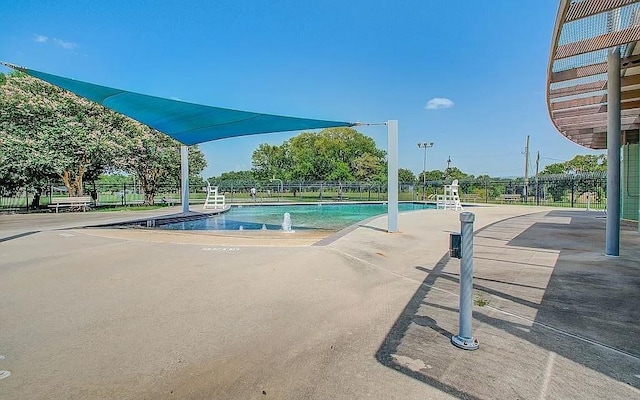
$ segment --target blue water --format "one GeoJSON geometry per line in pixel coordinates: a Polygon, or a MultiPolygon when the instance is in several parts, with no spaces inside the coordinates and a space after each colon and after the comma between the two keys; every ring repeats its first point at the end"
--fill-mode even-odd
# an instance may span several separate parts
{"type": "MultiPolygon", "coordinates": [[[[239,230],[241,226],[247,230],[253,230],[262,229],[264,224],[268,230],[281,230],[284,213],[291,213],[292,229],[315,229],[338,230],[370,217],[387,213],[387,204],[315,204],[308,205],[249,206],[251,205],[235,206],[227,212],[219,215],[204,219],[167,224],[160,226],[161,229],[178,230],[239,230]]],[[[399,212],[436,208],[432,205],[417,203],[399,203],[399,212]]]]}

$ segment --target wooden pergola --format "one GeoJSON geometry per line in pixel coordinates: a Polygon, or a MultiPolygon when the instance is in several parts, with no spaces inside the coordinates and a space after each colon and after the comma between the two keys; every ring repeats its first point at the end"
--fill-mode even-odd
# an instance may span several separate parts
{"type": "Polygon", "coordinates": [[[619,246],[621,207],[620,161],[621,145],[638,144],[640,124],[640,47],[636,45],[640,39],[640,0],[560,0],[553,36],[548,72],[547,96],[548,108],[552,122],[562,134],[573,142],[591,149],[607,149],[607,194],[606,255],[619,256],[619,246]]]}
{"type": "Polygon", "coordinates": [[[620,49],[621,90],[620,95],[621,143],[638,143],[640,124],[640,48],[636,45],[640,37],[640,5],[638,0],[561,0],[554,30],[548,73],[547,98],[550,118],[561,133],[574,142],[592,149],[607,149],[607,105],[608,101],[607,56],[612,48],[620,49]]]}

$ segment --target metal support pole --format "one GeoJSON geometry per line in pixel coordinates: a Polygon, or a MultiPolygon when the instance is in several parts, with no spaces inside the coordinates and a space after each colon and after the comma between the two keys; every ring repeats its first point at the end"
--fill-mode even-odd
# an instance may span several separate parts
{"type": "Polygon", "coordinates": [[[620,52],[619,48],[616,48],[608,54],[607,115],[608,120],[607,131],[607,207],[606,230],[606,250],[605,254],[608,256],[619,256],[620,218],[620,145],[621,123],[621,105],[620,52]]]}
{"type": "Polygon", "coordinates": [[[473,225],[475,218],[475,214],[468,212],[462,212],[459,217],[461,222],[461,238],[462,242],[460,267],[461,265],[460,282],[459,321],[459,334],[451,337],[451,341],[453,345],[466,350],[476,350],[479,346],[478,340],[473,337],[472,328],[473,286],[473,225]]]}
{"type": "Polygon", "coordinates": [[[189,197],[188,164],[188,147],[185,145],[181,145],[181,181],[182,185],[181,189],[182,193],[181,197],[182,201],[182,212],[185,213],[189,212],[189,197]]]}
{"type": "Polygon", "coordinates": [[[387,141],[388,151],[387,158],[388,156],[388,232],[392,233],[398,231],[398,120],[389,120],[387,123],[388,137],[387,141]]]}
{"type": "Polygon", "coordinates": [[[423,193],[422,200],[425,201],[426,201],[426,169],[427,151],[427,147],[425,142],[424,150],[423,169],[423,193]]]}

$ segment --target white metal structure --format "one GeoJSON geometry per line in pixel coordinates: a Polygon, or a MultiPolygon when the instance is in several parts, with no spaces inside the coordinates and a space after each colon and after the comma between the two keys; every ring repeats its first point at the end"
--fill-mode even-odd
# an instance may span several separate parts
{"type": "Polygon", "coordinates": [[[462,206],[460,202],[459,193],[459,186],[457,178],[451,185],[444,185],[444,195],[438,195],[436,205],[437,209],[450,210],[456,210],[454,211],[462,210],[462,206]]]}
{"type": "MultiPolygon", "coordinates": [[[[606,255],[619,256],[621,185],[620,173],[621,167],[620,157],[622,145],[629,147],[639,142],[640,122],[640,14],[640,0],[559,0],[559,7],[554,29],[548,70],[547,99],[550,117],[559,132],[575,143],[591,149],[607,149],[607,194],[606,255]]],[[[638,168],[625,161],[624,168],[638,168]]],[[[630,196],[626,195],[621,198],[629,202],[630,196]]]]}
{"type": "Polygon", "coordinates": [[[212,187],[208,181],[207,184],[207,194],[204,205],[203,204],[203,209],[225,209],[225,195],[218,195],[218,187],[216,186],[212,187]]]}

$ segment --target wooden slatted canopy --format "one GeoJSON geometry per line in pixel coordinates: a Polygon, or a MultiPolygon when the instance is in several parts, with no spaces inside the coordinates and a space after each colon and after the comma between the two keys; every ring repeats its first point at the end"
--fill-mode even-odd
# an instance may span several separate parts
{"type": "Polygon", "coordinates": [[[640,38],[640,0],[560,0],[554,31],[548,71],[547,100],[551,119],[558,130],[569,139],[588,148],[597,149],[606,149],[607,121],[607,56],[610,49],[619,45],[621,51],[621,127],[622,143],[638,143],[640,124],[640,46],[636,45],[640,38]]]}

